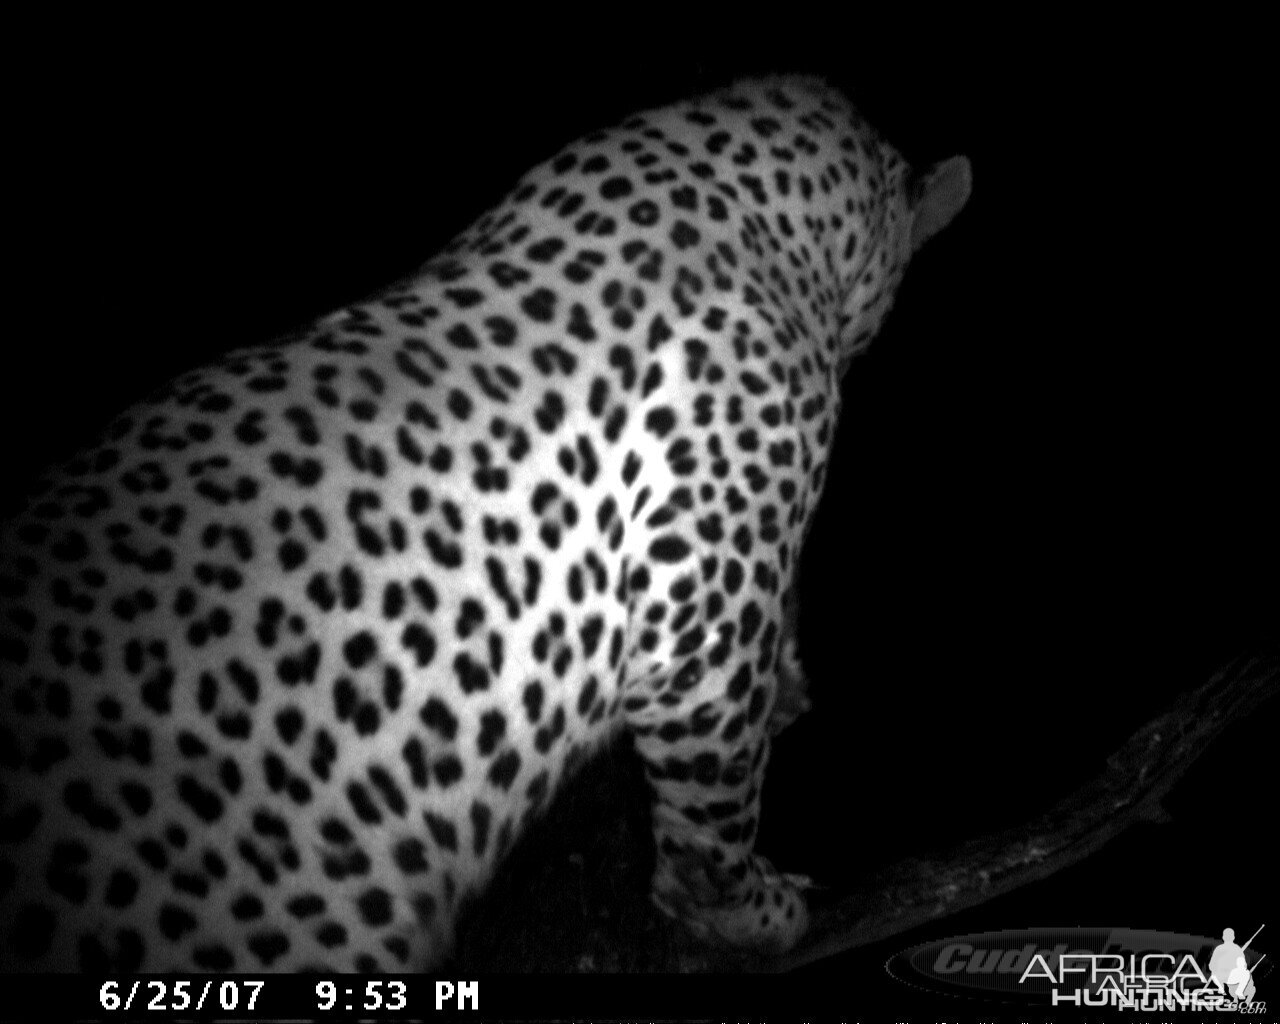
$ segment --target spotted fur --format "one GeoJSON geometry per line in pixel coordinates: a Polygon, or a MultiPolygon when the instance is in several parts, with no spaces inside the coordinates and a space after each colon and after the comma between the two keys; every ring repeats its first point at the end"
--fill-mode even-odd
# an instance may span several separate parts
{"type": "Polygon", "coordinates": [[[968,164],[955,160],[916,176],[836,92],[814,79],[768,79],[641,115],[563,148],[415,275],[272,346],[240,350],[183,377],[115,421],[96,445],[46,479],[0,541],[0,967],[9,970],[390,970],[429,967],[448,952],[456,913],[578,762],[622,728],[632,734],[654,790],[655,901],[700,932],[739,944],[787,947],[806,926],[801,886],[752,852],[770,735],[808,705],[795,644],[794,578],[799,549],[822,486],[845,367],[876,333],[912,250],[956,213],[968,190],[968,164]]]}

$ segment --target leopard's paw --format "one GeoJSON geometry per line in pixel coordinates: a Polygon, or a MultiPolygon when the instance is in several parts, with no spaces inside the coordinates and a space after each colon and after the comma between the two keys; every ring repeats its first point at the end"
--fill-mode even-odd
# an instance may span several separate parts
{"type": "Polygon", "coordinates": [[[781,953],[791,948],[806,931],[809,919],[804,890],[812,885],[806,876],[778,873],[765,857],[753,856],[746,880],[735,888],[732,898],[719,902],[704,902],[683,887],[654,888],[653,900],[660,909],[683,922],[693,933],[704,939],[772,953],[781,953]]]}

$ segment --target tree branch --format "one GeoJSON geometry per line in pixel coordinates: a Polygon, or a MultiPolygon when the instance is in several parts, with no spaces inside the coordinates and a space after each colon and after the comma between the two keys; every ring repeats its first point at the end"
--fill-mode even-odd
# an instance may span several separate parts
{"type": "Polygon", "coordinates": [[[905,860],[842,891],[834,903],[819,910],[801,944],[784,957],[757,965],[769,970],[789,970],[856,947],[876,942],[934,919],[949,916],[1056,873],[1090,855],[1133,824],[1168,820],[1161,801],[1221,732],[1280,691],[1280,653],[1270,652],[1240,657],[1213,675],[1209,681],[1183,695],[1166,711],[1143,726],[1109,759],[1102,774],[1041,816],[1021,826],[968,842],[934,857],[905,860]]]}
{"type": "Polygon", "coordinates": [[[790,970],[972,908],[1077,863],[1137,822],[1167,820],[1161,801],[1220,733],[1280,691],[1280,650],[1237,658],[1133,734],[1109,759],[1097,778],[1026,824],[914,858],[810,896],[813,923],[799,945],[785,956],[769,958],[703,944],[651,906],[646,895],[652,859],[645,788],[636,759],[614,749],[595,759],[525,839],[486,897],[467,917],[462,930],[457,962],[475,971],[770,972],[790,970]]]}

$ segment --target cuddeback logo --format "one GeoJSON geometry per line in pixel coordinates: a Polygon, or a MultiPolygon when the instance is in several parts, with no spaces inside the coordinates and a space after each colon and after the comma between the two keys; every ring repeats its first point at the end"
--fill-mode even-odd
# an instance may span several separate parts
{"type": "Polygon", "coordinates": [[[1060,1006],[1265,1013],[1266,1003],[1257,1000],[1258,981],[1271,972],[1271,965],[1254,942],[1262,927],[1241,946],[1235,944],[1235,932],[1227,927],[1219,940],[1190,934],[1116,928],[1035,930],[991,932],[941,939],[920,945],[893,956],[885,966],[892,976],[903,983],[944,994],[995,1001],[1060,1006]]]}

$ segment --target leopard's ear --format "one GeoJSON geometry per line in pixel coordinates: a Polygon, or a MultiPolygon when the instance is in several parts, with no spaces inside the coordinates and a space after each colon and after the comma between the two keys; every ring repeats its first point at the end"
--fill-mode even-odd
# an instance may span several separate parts
{"type": "Polygon", "coordinates": [[[966,204],[972,189],[972,172],[969,160],[961,155],[940,162],[915,177],[912,182],[910,196],[913,213],[912,232],[912,251],[918,251],[927,240],[947,226],[966,204]]]}

